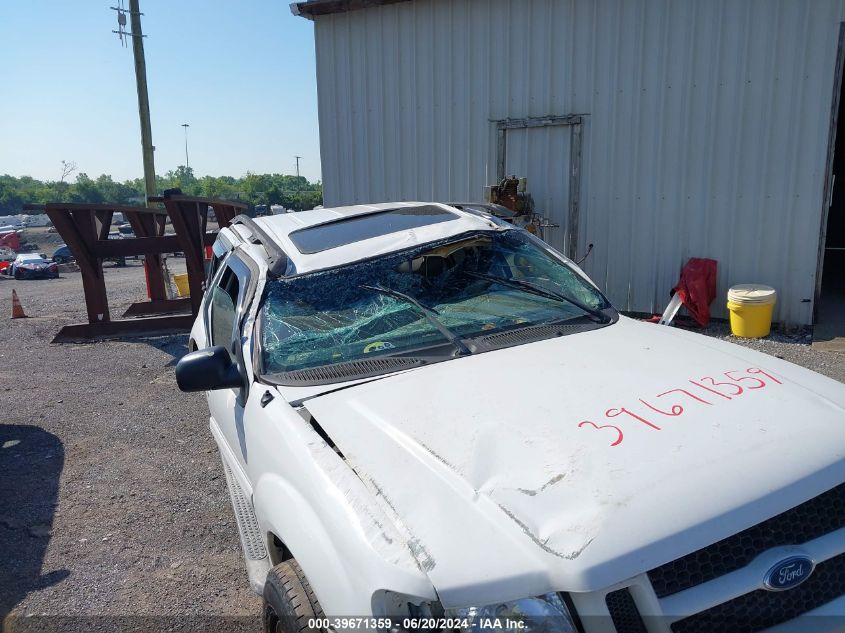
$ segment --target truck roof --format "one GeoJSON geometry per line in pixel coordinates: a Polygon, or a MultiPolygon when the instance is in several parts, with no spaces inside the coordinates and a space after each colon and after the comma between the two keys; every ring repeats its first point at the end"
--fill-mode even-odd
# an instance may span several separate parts
{"type": "Polygon", "coordinates": [[[17,255],[17,259],[22,262],[25,261],[32,261],[36,260],[40,261],[45,259],[41,254],[37,253],[25,253],[17,255]]]}
{"type": "Polygon", "coordinates": [[[299,273],[324,269],[446,238],[475,230],[500,230],[501,226],[493,220],[440,203],[418,202],[394,202],[330,208],[256,218],[255,222],[274,240],[281,246],[299,273]]]}

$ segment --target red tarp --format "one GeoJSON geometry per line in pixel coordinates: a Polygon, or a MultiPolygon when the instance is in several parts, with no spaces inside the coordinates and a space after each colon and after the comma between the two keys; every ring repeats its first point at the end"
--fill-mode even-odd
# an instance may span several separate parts
{"type": "Polygon", "coordinates": [[[693,318],[702,327],[709,325],[710,315],[709,307],[716,295],[717,261],[712,259],[700,258],[690,258],[682,269],[679,282],[672,290],[672,294],[678,293],[683,304],[693,318]]]}
{"type": "Polygon", "coordinates": [[[10,232],[8,233],[0,234],[0,247],[6,247],[11,249],[17,252],[20,248],[20,237],[19,233],[15,232],[10,232]]]}

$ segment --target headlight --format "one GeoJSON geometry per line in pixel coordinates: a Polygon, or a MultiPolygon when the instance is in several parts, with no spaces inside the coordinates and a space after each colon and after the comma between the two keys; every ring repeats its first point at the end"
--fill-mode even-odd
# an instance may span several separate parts
{"type": "Polygon", "coordinates": [[[577,628],[567,606],[557,593],[549,593],[542,596],[517,600],[480,607],[446,610],[445,616],[468,620],[469,629],[461,629],[469,633],[489,633],[493,631],[505,633],[577,633],[577,628]]]}

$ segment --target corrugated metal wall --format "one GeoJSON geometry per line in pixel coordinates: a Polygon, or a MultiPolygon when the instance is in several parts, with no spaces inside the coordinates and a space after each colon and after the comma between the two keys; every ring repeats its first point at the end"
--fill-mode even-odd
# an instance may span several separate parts
{"type": "MultiPolygon", "coordinates": [[[[410,2],[317,18],[315,24],[323,179],[326,204],[395,200],[476,200],[496,176],[496,133],[493,119],[584,113],[579,252],[596,245],[584,268],[619,308],[647,312],[661,312],[684,261],[692,255],[719,260],[719,294],[713,310],[724,316],[724,293],[731,283],[754,282],[773,284],[782,296],[775,318],[793,323],[810,323],[813,299],[839,28],[845,14],[842,0],[417,0],[410,2]]],[[[555,177],[568,155],[568,128],[547,128],[548,175],[534,159],[528,187],[547,197],[554,187],[537,181],[555,177]]]]}
{"type": "Polygon", "coordinates": [[[567,229],[569,194],[570,146],[573,128],[569,125],[537,128],[515,129],[507,130],[506,154],[505,158],[506,174],[530,175],[529,184],[537,213],[542,213],[552,226],[543,230],[541,237],[564,253],[568,253],[567,229]]]}

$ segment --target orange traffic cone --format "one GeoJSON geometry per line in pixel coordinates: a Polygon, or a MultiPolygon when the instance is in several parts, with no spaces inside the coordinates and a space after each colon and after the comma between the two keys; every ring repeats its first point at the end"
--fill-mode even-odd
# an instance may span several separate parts
{"type": "Polygon", "coordinates": [[[11,319],[20,318],[26,318],[27,315],[25,314],[20,301],[17,294],[13,288],[12,293],[12,312],[11,319]]]}

